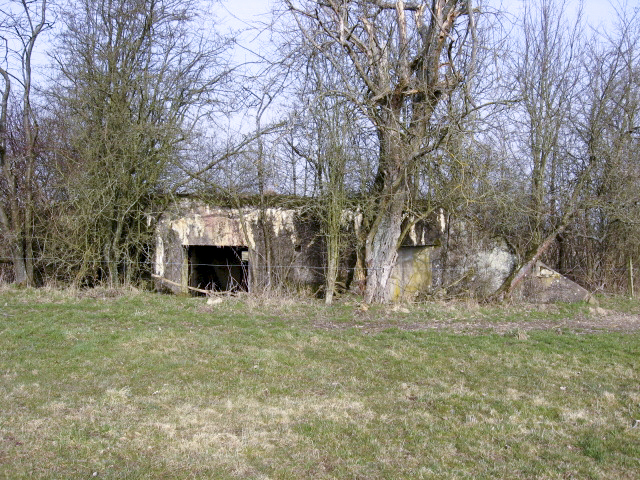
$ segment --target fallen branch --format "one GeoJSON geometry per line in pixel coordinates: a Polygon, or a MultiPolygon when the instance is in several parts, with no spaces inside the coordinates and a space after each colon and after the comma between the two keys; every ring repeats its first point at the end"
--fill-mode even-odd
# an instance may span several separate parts
{"type": "MultiPolygon", "coordinates": [[[[177,283],[155,274],[150,275],[154,278],[158,279],[161,281],[177,287],[183,288],[185,287],[181,284],[177,283]]],[[[187,289],[201,293],[211,296],[218,292],[216,292],[212,290],[207,290],[196,288],[197,287],[186,286],[187,289]]]]}

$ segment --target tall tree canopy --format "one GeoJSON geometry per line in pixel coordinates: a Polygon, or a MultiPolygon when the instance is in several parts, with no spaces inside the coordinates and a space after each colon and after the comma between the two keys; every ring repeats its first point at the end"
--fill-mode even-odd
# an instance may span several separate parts
{"type": "Polygon", "coordinates": [[[436,150],[447,135],[449,126],[465,113],[465,96],[456,97],[456,93],[468,92],[465,88],[473,75],[476,55],[475,14],[471,0],[394,1],[378,0],[324,0],[320,2],[285,0],[285,5],[294,17],[299,31],[316,54],[325,56],[340,77],[340,90],[334,93],[356,105],[375,128],[379,149],[376,173],[370,192],[374,208],[369,209],[365,255],[367,274],[365,298],[367,302],[388,301],[389,295],[388,282],[402,238],[402,225],[407,205],[416,187],[416,168],[428,155],[436,150]],[[450,103],[462,99],[459,109],[446,108],[450,103]]]}
{"type": "Polygon", "coordinates": [[[190,137],[198,119],[212,110],[216,103],[216,95],[228,79],[230,71],[222,60],[226,44],[218,38],[199,34],[197,2],[181,0],[78,0],[64,15],[65,24],[55,58],[62,76],[57,93],[61,111],[69,120],[71,150],[67,152],[66,196],[68,201],[65,213],[69,218],[59,244],[80,268],[77,279],[92,278],[114,282],[131,277],[147,257],[146,249],[149,244],[148,214],[152,211],[151,205],[161,198],[160,194],[170,189],[166,175],[172,163],[179,159],[178,150],[190,137]]]}

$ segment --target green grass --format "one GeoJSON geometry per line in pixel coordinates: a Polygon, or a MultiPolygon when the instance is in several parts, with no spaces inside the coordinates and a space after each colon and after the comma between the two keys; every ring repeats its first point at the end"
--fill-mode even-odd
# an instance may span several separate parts
{"type": "MultiPolygon", "coordinates": [[[[590,334],[575,328],[554,328],[587,314],[588,306],[528,307],[484,307],[449,304],[430,304],[409,307],[409,313],[384,307],[362,308],[354,301],[327,307],[311,301],[231,299],[218,306],[206,306],[204,300],[140,293],[118,296],[82,295],[51,291],[5,289],[0,292],[0,478],[237,478],[637,478],[640,463],[640,397],[640,332],[590,334]]],[[[639,311],[637,302],[621,301],[625,315],[639,311]]],[[[605,308],[617,308],[613,300],[605,308]]]]}

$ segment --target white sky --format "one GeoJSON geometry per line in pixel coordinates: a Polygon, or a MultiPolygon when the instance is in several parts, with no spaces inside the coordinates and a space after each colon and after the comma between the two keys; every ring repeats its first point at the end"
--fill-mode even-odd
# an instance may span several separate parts
{"type": "Polygon", "coordinates": [[[271,4],[274,3],[270,0],[223,0],[223,6],[222,10],[228,10],[227,18],[232,15],[243,21],[250,22],[257,16],[269,12],[271,4]]]}

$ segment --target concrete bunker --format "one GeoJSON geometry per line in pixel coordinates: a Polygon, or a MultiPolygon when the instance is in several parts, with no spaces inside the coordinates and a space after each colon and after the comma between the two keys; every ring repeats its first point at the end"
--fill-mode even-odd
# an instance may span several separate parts
{"type": "MultiPolygon", "coordinates": [[[[202,291],[258,291],[263,287],[286,285],[320,294],[325,281],[326,263],[325,238],[320,220],[314,215],[313,210],[302,205],[294,208],[223,207],[211,205],[193,198],[181,198],[160,217],[157,227],[155,262],[155,276],[161,288],[184,293],[202,291]]],[[[413,298],[430,286],[432,253],[441,242],[442,228],[442,215],[435,214],[425,220],[405,224],[407,233],[401,246],[390,284],[392,299],[397,300],[413,298]]],[[[345,246],[339,269],[338,283],[347,289],[354,283],[361,286],[364,273],[361,224],[362,216],[357,212],[345,211],[343,215],[345,246]]]]}
{"type": "Polygon", "coordinates": [[[394,301],[414,298],[418,295],[427,291],[432,288],[432,261],[431,259],[432,253],[439,247],[418,245],[419,246],[401,246],[398,250],[398,255],[395,266],[393,267],[390,279],[391,297],[394,301]]]}
{"type": "MultiPolygon", "coordinates": [[[[301,206],[288,208],[274,207],[263,209],[251,206],[236,208],[211,205],[197,199],[188,197],[177,200],[159,219],[157,228],[154,275],[160,288],[178,293],[221,291],[257,291],[283,285],[304,290],[308,293],[321,293],[326,273],[326,245],[321,222],[299,198],[301,206]]],[[[403,224],[407,232],[399,249],[389,282],[390,298],[394,301],[411,301],[442,293],[448,296],[468,295],[482,297],[495,292],[516,266],[516,257],[503,240],[485,235],[471,223],[454,219],[439,210],[414,222],[403,224]]],[[[345,210],[343,218],[346,243],[339,269],[338,281],[347,291],[352,284],[362,289],[365,276],[362,243],[362,216],[357,212],[345,210]]],[[[523,287],[523,296],[535,302],[583,299],[586,291],[577,291],[570,281],[557,273],[539,280],[547,270],[538,268],[534,276],[538,284],[553,282],[552,295],[530,280],[523,287]]]]}
{"type": "Polygon", "coordinates": [[[157,227],[154,275],[162,288],[178,293],[205,291],[254,291],[282,283],[298,286],[310,286],[315,289],[323,283],[324,245],[319,222],[303,208],[274,208],[260,209],[252,206],[236,208],[211,205],[193,198],[182,198],[176,202],[160,217],[157,227]]]}

